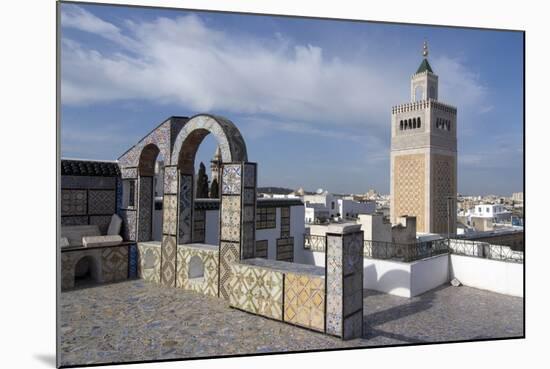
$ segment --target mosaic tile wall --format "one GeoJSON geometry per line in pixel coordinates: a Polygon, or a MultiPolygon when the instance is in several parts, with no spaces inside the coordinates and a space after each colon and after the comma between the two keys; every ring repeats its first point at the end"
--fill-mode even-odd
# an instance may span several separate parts
{"type": "Polygon", "coordinates": [[[192,242],[192,229],[193,207],[193,175],[182,175],[180,177],[179,187],[180,185],[179,194],[179,211],[178,244],[184,244],[192,242]]]}
{"type": "Polygon", "coordinates": [[[128,251],[129,246],[119,246],[96,248],[73,251],[63,251],[61,254],[61,289],[64,290],[75,287],[75,268],[77,264],[82,258],[87,257],[91,258],[94,267],[97,272],[96,283],[106,283],[126,280],[128,277],[129,256],[128,251]]]}
{"type": "Polygon", "coordinates": [[[117,181],[115,177],[73,176],[66,175],[61,177],[61,226],[97,224],[103,235],[107,230],[111,215],[116,212],[117,206],[117,181]]]}
{"type": "Polygon", "coordinates": [[[138,274],[138,252],[137,245],[133,244],[129,246],[129,256],[128,261],[129,259],[128,272],[128,278],[137,278],[138,274]]]}
{"type": "Polygon", "coordinates": [[[163,235],[162,239],[161,258],[161,283],[166,286],[174,287],[176,280],[176,263],[177,253],[176,240],[176,236],[170,235],[163,235]]]}
{"type": "Polygon", "coordinates": [[[327,286],[326,301],[326,332],[346,339],[360,337],[362,333],[363,301],[362,297],[363,290],[362,286],[363,272],[363,232],[359,231],[342,235],[327,234],[326,269],[326,280],[327,286]]]}
{"type": "Polygon", "coordinates": [[[152,238],[152,218],[153,196],[153,177],[149,176],[143,176],[139,178],[138,199],[138,242],[150,241],[152,238]]]}
{"type": "Polygon", "coordinates": [[[197,292],[203,294],[216,297],[218,296],[218,274],[219,250],[207,250],[189,247],[182,245],[177,245],[177,274],[176,287],[197,292]],[[204,276],[200,278],[189,278],[189,271],[190,263],[192,257],[197,257],[201,260],[204,270],[204,276]]]}
{"type": "Polygon", "coordinates": [[[128,267],[129,259],[128,246],[122,246],[120,247],[106,247],[101,249],[102,267],[102,282],[107,283],[125,280],[128,278],[128,267]]]}
{"type": "Polygon", "coordinates": [[[159,284],[160,282],[161,256],[161,247],[157,244],[139,243],[137,246],[138,251],[137,274],[138,278],[143,279],[147,281],[159,284]]]}
{"type": "Polygon", "coordinates": [[[279,320],[283,320],[283,273],[269,269],[248,265],[234,263],[230,265],[232,272],[229,283],[231,287],[229,294],[229,301],[231,306],[256,314],[279,320]]]}
{"type": "Polygon", "coordinates": [[[221,186],[222,192],[220,214],[220,248],[219,295],[225,299],[229,299],[230,286],[228,283],[232,276],[231,262],[254,257],[255,247],[256,169],[256,163],[231,163],[222,165],[222,181],[221,186]]]}
{"type": "Polygon", "coordinates": [[[322,277],[311,276],[306,274],[285,273],[284,292],[284,320],[290,323],[302,326],[323,332],[325,328],[325,279],[322,277]]]}

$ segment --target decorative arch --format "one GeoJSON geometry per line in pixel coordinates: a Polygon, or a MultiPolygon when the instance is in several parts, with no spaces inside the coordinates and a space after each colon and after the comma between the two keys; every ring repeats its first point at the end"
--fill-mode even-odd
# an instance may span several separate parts
{"type": "Polygon", "coordinates": [[[137,164],[138,184],[138,201],[137,224],[137,242],[151,241],[153,238],[153,213],[154,191],[154,187],[155,165],[157,158],[161,152],[161,150],[156,143],[152,142],[145,145],[141,150],[137,164]]]}
{"type": "Polygon", "coordinates": [[[220,294],[227,298],[223,285],[229,278],[230,271],[229,264],[244,258],[254,257],[256,193],[256,165],[248,162],[246,146],[243,137],[234,123],[224,117],[207,114],[199,114],[189,119],[178,133],[171,152],[169,166],[165,167],[163,218],[163,235],[161,253],[161,283],[170,286],[175,286],[177,248],[177,244],[192,243],[194,199],[194,163],[196,154],[201,143],[208,134],[213,134],[220,148],[222,164],[220,174],[221,181],[220,228],[219,262],[220,294]]]}

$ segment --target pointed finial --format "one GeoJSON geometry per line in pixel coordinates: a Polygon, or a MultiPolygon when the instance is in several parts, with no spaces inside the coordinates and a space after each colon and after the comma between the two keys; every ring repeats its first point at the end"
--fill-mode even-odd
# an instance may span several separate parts
{"type": "Polygon", "coordinates": [[[428,45],[427,41],[424,41],[423,47],[423,51],[422,53],[424,58],[427,58],[428,54],[428,45]]]}

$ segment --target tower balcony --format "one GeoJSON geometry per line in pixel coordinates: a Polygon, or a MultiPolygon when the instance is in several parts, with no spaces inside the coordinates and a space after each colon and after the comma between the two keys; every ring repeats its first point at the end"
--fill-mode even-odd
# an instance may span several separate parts
{"type": "Polygon", "coordinates": [[[426,99],[424,100],[416,101],[398,105],[392,107],[392,114],[395,114],[423,110],[431,108],[449,113],[455,116],[457,112],[457,108],[451,105],[445,104],[440,102],[433,99],[426,99]]]}

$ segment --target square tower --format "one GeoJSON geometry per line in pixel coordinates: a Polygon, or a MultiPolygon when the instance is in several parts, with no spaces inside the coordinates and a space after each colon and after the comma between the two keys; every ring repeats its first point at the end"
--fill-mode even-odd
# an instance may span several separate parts
{"type": "Polygon", "coordinates": [[[455,201],[457,190],[457,108],[438,101],[438,79],[427,60],[428,51],[426,42],[424,48],[424,58],[416,73],[411,77],[411,102],[392,107],[391,124],[391,193],[390,214],[391,222],[395,224],[399,216],[417,216],[417,232],[452,234],[456,233],[456,216],[455,201]]]}

